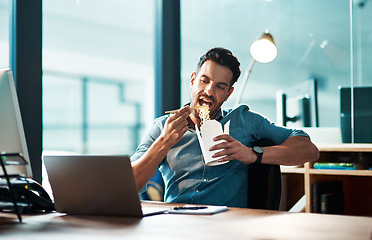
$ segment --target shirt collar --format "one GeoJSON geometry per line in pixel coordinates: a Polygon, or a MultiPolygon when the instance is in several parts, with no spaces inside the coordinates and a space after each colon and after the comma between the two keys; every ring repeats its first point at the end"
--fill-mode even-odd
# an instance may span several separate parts
{"type": "Polygon", "coordinates": [[[222,113],[222,112],[221,108],[220,108],[216,115],[215,120],[217,121],[221,121],[224,117],[222,113]]]}

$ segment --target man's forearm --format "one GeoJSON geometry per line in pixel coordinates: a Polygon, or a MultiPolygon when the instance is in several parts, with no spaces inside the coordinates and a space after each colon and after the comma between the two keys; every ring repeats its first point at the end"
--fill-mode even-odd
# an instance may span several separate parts
{"type": "Polygon", "coordinates": [[[263,156],[262,163],[270,164],[291,165],[298,165],[302,164],[306,162],[316,161],[319,157],[319,152],[317,148],[307,137],[299,136],[295,136],[289,138],[284,142],[280,145],[264,148],[264,152],[263,156]]]}
{"type": "Polygon", "coordinates": [[[169,117],[165,123],[162,133],[160,135],[144,154],[137,160],[132,163],[134,173],[138,189],[142,189],[147,183],[155,171],[158,166],[165,157],[172,146],[178,142],[186,132],[188,129],[188,124],[187,117],[190,115],[191,111],[189,106],[185,106],[169,117]]]}
{"type": "Polygon", "coordinates": [[[168,152],[170,147],[165,144],[164,143],[162,138],[158,138],[142,156],[136,161],[132,162],[132,166],[134,174],[136,180],[137,188],[140,190],[145,187],[147,183],[156,170],[158,166],[165,157],[168,152]]]}

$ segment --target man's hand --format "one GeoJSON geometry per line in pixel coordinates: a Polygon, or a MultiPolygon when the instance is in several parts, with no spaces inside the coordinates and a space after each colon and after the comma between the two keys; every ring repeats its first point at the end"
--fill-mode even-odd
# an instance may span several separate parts
{"type": "Polygon", "coordinates": [[[188,124],[187,117],[191,114],[191,110],[189,106],[185,106],[178,111],[174,114],[169,117],[166,122],[163,130],[160,136],[160,139],[162,139],[162,142],[170,147],[171,147],[177,143],[187,131],[188,129],[188,124]]]}
{"type": "Polygon", "coordinates": [[[214,158],[226,155],[228,155],[218,160],[220,162],[228,161],[233,160],[238,160],[246,164],[249,164],[254,163],[257,157],[256,155],[252,150],[252,149],[247,147],[229,135],[227,134],[223,134],[218,136],[213,139],[214,141],[218,141],[223,140],[224,142],[216,144],[209,149],[210,151],[219,150],[219,151],[215,153],[212,157],[214,158]]]}
{"type": "MultiPolygon", "coordinates": [[[[292,136],[279,145],[267,147],[263,147],[264,151],[262,163],[269,164],[286,165],[293,166],[316,160],[319,158],[319,152],[317,148],[310,140],[310,139],[304,136],[292,136]]],[[[220,159],[217,161],[224,162],[222,161],[238,160],[249,165],[257,160],[257,155],[253,152],[252,148],[247,147],[229,135],[223,134],[214,138],[214,141],[218,141],[222,140],[226,142],[216,144],[209,149],[212,151],[217,150],[213,157],[227,156],[220,159]]]]}
{"type": "Polygon", "coordinates": [[[190,106],[185,106],[178,111],[174,114],[169,117],[166,122],[163,130],[161,134],[154,142],[144,154],[136,161],[132,162],[132,166],[138,189],[142,189],[146,184],[149,180],[157,168],[160,163],[165,157],[171,147],[179,141],[188,129],[188,123],[187,118],[191,113],[190,106]]]}

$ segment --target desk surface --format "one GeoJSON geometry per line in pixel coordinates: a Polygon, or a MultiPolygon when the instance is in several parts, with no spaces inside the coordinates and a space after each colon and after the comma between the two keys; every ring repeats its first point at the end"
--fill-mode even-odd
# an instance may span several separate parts
{"type": "MultiPolygon", "coordinates": [[[[372,217],[360,217],[303,213],[291,213],[276,211],[271,211],[235,208],[229,208],[229,211],[212,215],[196,215],[164,214],[145,217],[141,219],[120,217],[74,216],[56,213],[28,216],[24,216],[23,223],[18,223],[16,218],[11,214],[0,213],[0,239],[25,239],[29,240],[38,239],[79,239],[186,239],[214,239],[321,239],[348,239],[361,239],[372,240],[372,217]]],[[[157,203],[146,203],[142,205],[168,208],[172,206],[180,206],[175,204],[157,203]]]]}

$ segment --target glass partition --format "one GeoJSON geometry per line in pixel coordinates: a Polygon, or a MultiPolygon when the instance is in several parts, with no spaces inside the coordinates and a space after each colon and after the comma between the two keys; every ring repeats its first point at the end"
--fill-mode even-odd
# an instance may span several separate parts
{"type": "MultiPolygon", "coordinates": [[[[194,71],[199,57],[210,48],[217,46],[229,48],[240,59],[242,70],[242,75],[252,59],[249,52],[250,46],[267,28],[272,35],[277,46],[278,52],[277,58],[271,63],[255,63],[245,88],[241,102],[249,105],[252,110],[259,112],[273,121],[277,121],[276,110],[276,96],[279,91],[285,91],[308,80],[315,80],[317,84],[318,115],[319,127],[335,129],[340,133],[340,99],[339,86],[350,86],[351,71],[350,36],[350,0],[311,1],[283,0],[268,1],[256,0],[249,1],[239,0],[204,1],[192,0],[182,0],[181,4],[182,54],[182,103],[188,102],[190,93],[189,86],[190,74],[194,71]]],[[[352,1],[354,6],[354,39],[358,33],[360,43],[354,42],[356,60],[360,64],[354,64],[355,72],[361,79],[357,81],[365,85],[371,82],[372,68],[366,67],[371,65],[371,36],[371,24],[366,24],[372,20],[372,4],[364,0],[363,7],[357,6],[359,1],[352,1]]],[[[237,92],[241,87],[242,76],[235,86],[235,91],[223,107],[234,107],[237,92]]]]}
{"type": "Polygon", "coordinates": [[[350,27],[352,46],[350,50],[351,60],[351,69],[350,84],[344,88],[340,89],[342,105],[341,106],[341,126],[343,137],[347,142],[356,143],[372,143],[372,70],[370,67],[372,64],[372,26],[367,22],[372,20],[372,4],[366,1],[360,0],[358,1],[350,1],[350,27]],[[350,116],[346,115],[350,110],[350,116]],[[346,100],[347,96],[351,99],[346,100]]]}

